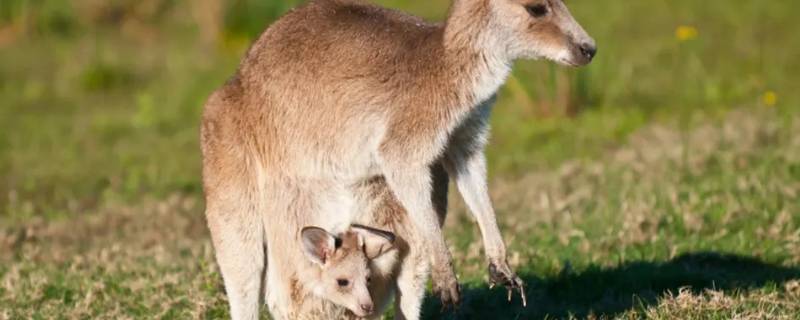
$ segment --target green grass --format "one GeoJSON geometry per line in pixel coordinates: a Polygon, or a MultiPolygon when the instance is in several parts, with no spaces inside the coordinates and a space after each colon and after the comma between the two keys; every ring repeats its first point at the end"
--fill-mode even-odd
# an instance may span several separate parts
{"type": "MultiPolygon", "coordinates": [[[[510,245],[511,261],[528,283],[529,308],[506,302],[503,289],[487,290],[479,233],[455,194],[446,232],[465,288],[465,301],[459,312],[440,314],[438,301],[426,300],[425,318],[640,318],[663,319],[796,318],[800,310],[800,99],[795,85],[800,82],[800,38],[794,36],[796,2],[650,1],[620,4],[578,0],[568,2],[575,16],[598,41],[601,55],[588,69],[568,70],[543,62],[520,62],[502,92],[493,119],[493,137],[489,152],[492,179],[491,188],[503,234],[510,245]],[[682,41],[675,34],[682,25],[698,30],[696,38],[682,41]]],[[[102,1],[11,0],[0,2],[0,319],[103,318],[218,318],[227,316],[227,306],[202,213],[198,127],[200,107],[208,94],[234,72],[241,54],[263,26],[299,1],[231,1],[214,8],[214,0],[197,5],[184,0],[102,1]]],[[[443,17],[448,1],[429,2],[381,1],[434,20],[443,17]]]]}
{"type": "MultiPolygon", "coordinates": [[[[460,244],[457,264],[465,268],[463,278],[473,285],[467,294],[467,307],[463,311],[465,319],[497,315],[503,318],[584,317],[592,315],[610,317],[637,318],[645,316],[685,319],[665,311],[674,302],[668,295],[677,295],[683,290],[703,296],[706,291],[731,299],[773,296],[770,300],[786,305],[766,306],[732,306],[713,311],[724,319],[740,314],[766,313],[771,318],[796,316],[799,306],[783,287],[798,284],[800,256],[800,215],[798,163],[797,116],[765,115],[747,111],[735,112],[718,121],[697,126],[688,132],[685,146],[680,130],[666,126],[650,125],[629,137],[628,142],[598,159],[571,161],[553,171],[529,174],[518,181],[506,179],[496,181],[493,187],[500,223],[517,257],[511,257],[531,286],[531,308],[508,307],[502,290],[489,293],[482,282],[484,264],[477,245],[478,233],[473,224],[464,219],[449,225],[449,230],[469,229],[469,241],[450,240],[460,244]]],[[[697,302],[680,313],[713,318],[712,313],[691,311],[705,306],[697,302]]],[[[428,312],[436,311],[433,302],[428,312]]]]}

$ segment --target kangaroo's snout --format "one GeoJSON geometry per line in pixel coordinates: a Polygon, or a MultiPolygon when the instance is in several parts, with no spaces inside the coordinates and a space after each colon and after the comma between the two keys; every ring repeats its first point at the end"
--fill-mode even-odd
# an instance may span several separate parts
{"type": "Polygon", "coordinates": [[[575,66],[581,66],[589,64],[597,54],[597,47],[594,41],[580,43],[575,45],[575,47],[572,51],[572,57],[568,64],[575,66]]]}
{"type": "MultiPolygon", "coordinates": [[[[583,66],[589,64],[597,54],[597,46],[595,41],[571,16],[566,25],[568,25],[567,30],[568,37],[570,44],[571,58],[568,64],[575,66],[583,66]]],[[[565,12],[568,12],[565,7],[565,12]]]]}
{"type": "Polygon", "coordinates": [[[588,43],[584,43],[580,45],[579,44],[579,49],[584,58],[589,60],[590,61],[594,58],[597,52],[597,48],[596,45],[588,43]]]}
{"type": "Polygon", "coordinates": [[[583,66],[591,63],[596,56],[598,50],[595,41],[587,35],[588,36],[582,37],[585,40],[572,40],[568,50],[569,51],[568,58],[561,60],[562,63],[568,65],[575,67],[583,66]]]}

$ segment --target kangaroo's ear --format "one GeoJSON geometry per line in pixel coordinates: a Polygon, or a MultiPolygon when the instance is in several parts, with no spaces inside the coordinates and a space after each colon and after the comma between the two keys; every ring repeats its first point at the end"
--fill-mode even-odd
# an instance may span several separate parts
{"type": "Polygon", "coordinates": [[[395,240],[395,235],[390,232],[377,229],[360,225],[352,225],[351,230],[357,234],[366,256],[370,259],[374,259],[395,248],[394,242],[395,240]]]}
{"type": "Polygon", "coordinates": [[[336,238],[325,230],[318,227],[304,227],[301,232],[301,236],[303,244],[303,250],[306,257],[311,261],[321,266],[325,264],[332,255],[335,250],[336,238]]]}

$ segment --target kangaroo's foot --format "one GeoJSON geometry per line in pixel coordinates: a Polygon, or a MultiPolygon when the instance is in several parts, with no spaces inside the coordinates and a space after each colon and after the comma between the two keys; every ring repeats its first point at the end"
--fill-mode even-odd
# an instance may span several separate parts
{"type": "Polygon", "coordinates": [[[460,302],[460,287],[451,263],[446,266],[434,266],[431,274],[433,287],[433,293],[440,298],[443,310],[451,307],[456,308],[460,302]]]}
{"type": "Polygon", "coordinates": [[[503,260],[490,262],[488,269],[489,269],[489,277],[490,289],[497,285],[504,285],[508,291],[508,301],[511,301],[514,290],[518,290],[521,297],[523,306],[527,306],[527,300],[524,288],[524,283],[511,269],[508,265],[507,261],[503,260]]]}

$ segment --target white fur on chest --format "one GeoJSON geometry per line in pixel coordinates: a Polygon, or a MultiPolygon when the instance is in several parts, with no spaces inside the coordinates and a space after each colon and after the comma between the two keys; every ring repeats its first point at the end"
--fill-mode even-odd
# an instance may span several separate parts
{"type": "MultiPolygon", "coordinates": [[[[487,51],[482,54],[472,75],[471,74],[468,91],[472,93],[473,100],[468,102],[472,105],[478,105],[485,102],[495,95],[498,90],[505,82],[512,70],[509,59],[502,53],[491,51],[487,51]]],[[[498,46],[490,35],[482,35],[478,46],[490,48],[498,46]]]]}

